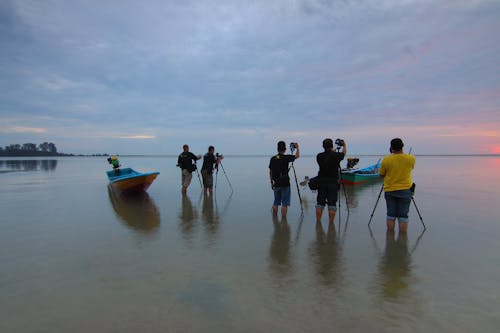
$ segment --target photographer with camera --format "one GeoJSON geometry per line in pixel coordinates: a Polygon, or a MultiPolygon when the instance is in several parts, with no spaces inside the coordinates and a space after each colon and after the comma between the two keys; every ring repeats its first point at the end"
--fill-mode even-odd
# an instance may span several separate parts
{"type": "Polygon", "coordinates": [[[286,217],[288,207],[290,204],[291,189],[290,191],[290,179],[288,173],[290,168],[288,164],[293,162],[300,157],[299,147],[298,143],[292,143],[291,145],[295,151],[295,155],[289,155],[285,154],[286,150],[286,145],[284,141],[279,141],[277,144],[277,148],[278,154],[271,158],[269,164],[269,174],[271,186],[274,193],[273,214],[277,216],[278,210],[278,206],[282,205],[281,211],[282,217],[286,217]]]}
{"type": "Polygon", "coordinates": [[[189,151],[189,147],[186,143],[183,147],[183,151],[178,157],[177,166],[181,168],[182,193],[186,193],[187,189],[191,182],[192,178],[192,172],[197,169],[196,164],[196,160],[201,159],[201,155],[195,155],[189,151]]]}
{"type": "Polygon", "coordinates": [[[317,223],[320,223],[325,205],[328,205],[329,223],[333,224],[336,212],[337,195],[339,187],[339,177],[340,163],[345,157],[347,151],[345,141],[340,139],[334,140],[337,147],[336,152],[333,147],[333,140],[329,138],[323,140],[322,146],[325,152],[317,154],[316,159],[319,167],[318,176],[320,180],[317,196],[316,213],[316,217],[317,223]]]}
{"type": "Polygon", "coordinates": [[[214,146],[208,146],[208,152],[204,155],[203,159],[203,163],[201,171],[204,189],[203,188],[204,194],[212,194],[213,190],[213,172],[214,168],[217,168],[220,162],[224,157],[220,154],[214,155],[215,150],[214,146]]]}
{"type": "Polygon", "coordinates": [[[400,138],[393,138],[390,143],[390,150],[391,154],[383,158],[379,172],[380,176],[384,178],[384,184],[383,186],[387,209],[387,232],[393,232],[395,227],[395,220],[398,219],[399,233],[406,233],[408,226],[408,216],[409,208],[412,198],[414,185],[412,179],[411,173],[414,167],[416,160],[414,156],[403,153],[404,144],[400,138]]]}

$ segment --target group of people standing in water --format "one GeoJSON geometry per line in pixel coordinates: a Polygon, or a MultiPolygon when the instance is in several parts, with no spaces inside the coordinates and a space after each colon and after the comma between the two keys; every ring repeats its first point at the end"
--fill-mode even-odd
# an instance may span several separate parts
{"type": "MultiPolygon", "coordinates": [[[[411,174],[415,164],[415,156],[403,153],[404,142],[399,138],[393,138],[390,143],[390,155],[384,157],[380,166],[379,174],[384,180],[383,187],[387,210],[387,230],[392,232],[395,228],[397,219],[400,233],[406,233],[408,225],[408,213],[413,194],[412,187],[413,183],[411,174]]],[[[319,185],[317,190],[316,207],[316,220],[320,223],[325,207],[327,207],[329,224],[333,224],[337,208],[337,196],[340,183],[340,164],[347,153],[346,141],[338,139],[334,141],[338,148],[334,150],[334,142],[331,138],[325,138],[322,143],[323,152],[317,154],[316,159],[319,168],[318,174],[319,185]]],[[[286,217],[287,211],[290,204],[291,193],[289,171],[295,160],[300,157],[299,143],[291,143],[292,154],[286,154],[287,147],[285,141],[278,141],[277,146],[277,154],[271,157],[269,163],[269,181],[274,194],[274,200],[272,208],[273,215],[278,215],[280,205],[282,217],[286,217]]],[[[201,170],[203,182],[204,193],[209,194],[213,193],[213,172],[218,166],[223,158],[222,154],[214,154],[214,147],[210,146],[207,153],[203,157],[203,164],[201,170]]],[[[179,155],[177,166],[181,167],[182,181],[182,193],[185,193],[192,179],[192,172],[196,170],[196,161],[200,160],[203,156],[190,153],[188,145],[183,145],[183,152],[179,155]]]]}

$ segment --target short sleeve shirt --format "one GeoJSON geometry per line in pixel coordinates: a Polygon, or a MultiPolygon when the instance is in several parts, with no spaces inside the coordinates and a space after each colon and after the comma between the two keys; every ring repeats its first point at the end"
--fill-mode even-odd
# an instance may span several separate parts
{"type": "Polygon", "coordinates": [[[384,177],[384,191],[388,192],[393,191],[408,189],[412,186],[413,181],[412,180],[411,173],[414,167],[416,159],[413,155],[403,154],[392,154],[387,156],[383,159],[380,167],[379,174],[384,177]]]}
{"type": "Polygon", "coordinates": [[[276,187],[290,187],[290,180],[288,175],[289,167],[288,165],[295,160],[295,156],[293,155],[277,154],[270,159],[269,166],[270,171],[271,169],[272,178],[276,187]]]}
{"type": "Polygon", "coordinates": [[[340,163],[344,158],[344,153],[332,151],[324,151],[326,152],[319,153],[316,158],[319,168],[318,176],[322,178],[327,178],[338,179],[338,171],[340,167],[340,163]]]}

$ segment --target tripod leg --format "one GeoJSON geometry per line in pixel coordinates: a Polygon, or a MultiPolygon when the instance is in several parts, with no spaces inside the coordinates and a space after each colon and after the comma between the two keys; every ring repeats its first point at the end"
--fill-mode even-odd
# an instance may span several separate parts
{"type": "Polygon", "coordinates": [[[413,197],[412,196],[412,200],[413,202],[417,212],[420,220],[424,228],[425,231],[426,229],[426,227],[423,221],[422,217],[418,208],[413,197]]]}
{"type": "Polygon", "coordinates": [[[341,180],[340,182],[340,186],[342,186],[345,199],[346,206],[348,214],[349,216],[350,210],[349,212],[349,207],[347,197],[345,186],[341,180]]]}
{"type": "Polygon", "coordinates": [[[224,173],[226,180],[227,180],[232,192],[233,192],[233,188],[226,173],[224,168],[222,164],[222,162],[219,163],[219,164],[221,167],[224,173]]]}
{"type": "Polygon", "coordinates": [[[302,213],[303,212],[303,208],[301,196],[298,184],[295,168],[294,167],[292,163],[292,168],[294,173],[295,183],[296,181],[296,186],[297,190],[300,203],[301,209],[302,213]]]}
{"type": "Polygon", "coordinates": [[[372,212],[370,218],[368,225],[369,226],[371,222],[375,211],[379,201],[381,195],[383,190],[383,185],[382,185],[378,196],[374,207],[372,212]]]}

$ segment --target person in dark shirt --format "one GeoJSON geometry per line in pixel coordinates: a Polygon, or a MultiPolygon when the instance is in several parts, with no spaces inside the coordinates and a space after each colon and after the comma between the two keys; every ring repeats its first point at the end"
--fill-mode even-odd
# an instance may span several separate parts
{"type": "Polygon", "coordinates": [[[201,155],[196,156],[189,151],[189,147],[186,143],[183,147],[183,151],[178,157],[177,166],[181,168],[182,193],[186,193],[187,189],[191,182],[192,176],[192,172],[196,170],[196,166],[195,161],[201,159],[201,155]]]}
{"type": "Polygon", "coordinates": [[[273,214],[277,216],[278,210],[278,206],[281,205],[281,211],[282,217],[286,216],[288,207],[290,204],[291,189],[290,191],[290,179],[288,174],[289,170],[289,163],[292,163],[296,159],[300,157],[299,145],[295,142],[295,148],[296,150],[294,155],[286,155],[286,145],[284,141],[279,141],[277,145],[278,154],[271,158],[269,164],[269,175],[272,188],[274,192],[273,214]]]}
{"type": "Polygon", "coordinates": [[[346,146],[345,141],[341,140],[342,148],[342,152],[335,151],[333,148],[333,140],[329,138],[323,140],[322,145],[324,149],[324,152],[317,154],[316,160],[319,166],[318,176],[320,179],[320,185],[317,193],[316,216],[317,222],[320,222],[325,205],[328,205],[329,219],[329,223],[333,223],[336,212],[336,205],[339,182],[339,176],[340,162],[343,160],[346,153],[346,146]]]}
{"type": "Polygon", "coordinates": [[[223,158],[223,156],[218,154],[216,157],[214,154],[215,149],[213,146],[209,146],[208,151],[203,158],[203,163],[201,171],[203,181],[204,191],[205,194],[212,194],[213,190],[213,171],[218,165],[223,158]]]}

